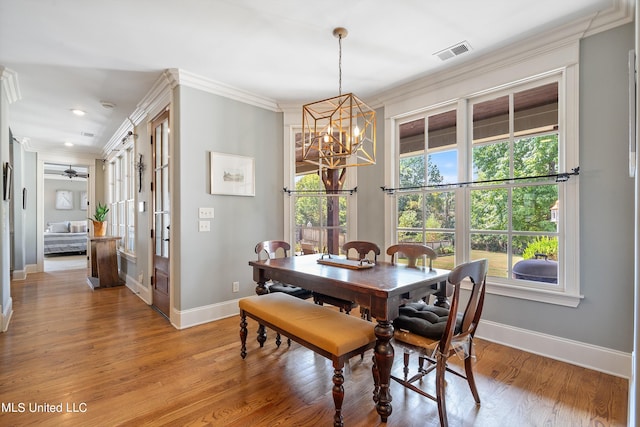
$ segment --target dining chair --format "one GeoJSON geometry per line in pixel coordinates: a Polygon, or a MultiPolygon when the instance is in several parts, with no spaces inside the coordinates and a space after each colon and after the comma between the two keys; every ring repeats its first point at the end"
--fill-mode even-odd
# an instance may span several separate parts
{"type": "MultiPolygon", "coordinates": [[[[401,243],[390,246],[387,250],[387,254],[391,256],[391,263],[395,264],[399,263],[400,254],[404,256],[407,260],[407,266],[411,268],[417,268],[419,259],[423,259],[423,265],[427,265],[424,261],[425,257],[428,261],[428,267],[431,272],[433,269],[433,262],[437,257],[436,252],[430,247],[424,244],[410,243],[401,243]]],[[[449,308],[448,298],[450,298],[453,292],[453,287],[447,282],[444,294],[445,295],[437,294],[437,299],[435,304],[445,308],[449,308]]]]}
{"type": "Polygon", "coordinates": [[[433,249],[426,245],[414,243],[401,243],[390,246],[387,250],[387,254],[391,256],[391,264],[397,264],[402,253],[407,259],[407,267],[416,268],[418,259],[421,259],[425,257],[429,260],[429,269],[432,270],[433,260],[437,258],[437,255],[433,249]]]}
{"type": "Polygon", "coordinates": [[[400,308],[400,316],[394,320],[394,344],[404,349],[404,379],[392,375],[393,380],[412,390],[437,402],[438,412],[441,426],[446,427],[448,423],[445,400],[445,372],[450,372],[467,380],[475,401],[479,405],[480,399],[473,374],[472,358],[473,352],[473,340],[481,315],[483,306],[488,265],[487,258],[459,265],[450,272],[448,279],[454,289],[450,310],[426,304],[422,301],[408,304],[400,308]],[[473,285],[463,313],[458,313],[460,305],[460,285],[464,278],[469,278],[473,285]],[[435,369],[435,396],[416,385],[416,381],[422,383],[422,378],[435,369]],[[418,350],[419,365],[417,374],[408,379],[410,352],[418,350]],[[449,367],[446,360],[455,354],[464,359],[464,373],[449,367]],[[426,361],[428,366],[423,368],[426,361]]]}
{"type": "MultiPolygon", "coordinates": [[[[277,240],[266,240],[258,243],[255,248],[255,252],[258,256],[258,260],[269,259],[289,256],[290,246],[288,242],[277,240]]],[[[270,292],[282,292],[303,299],[309,299],[312,295],[311,291],[295,286],[278,282],[271,281],[265,285],[270,292]]]]}
{"type": "MultiPolygon", "coordinates": [[[[358,254],[357,260],[361,260],[368,259],[369,254],[373,253],[373,263],[377,262],[377,257],[381,251],[378,245],[372,242],[364,241],[351,241],[343,244],[342,249],[348,259],[350,250],[355,250],[358,254]]],[[[336,306],[346,313],[349,314],[352,309],[356,308],[358,304],[352,301],[337,298],[316,292],[313,293],[314,302],[319,305],[327,304],[336,306]]],[[[360,312],[362,319],[371,320],[369,309],[362,306],[360,312]]]]}

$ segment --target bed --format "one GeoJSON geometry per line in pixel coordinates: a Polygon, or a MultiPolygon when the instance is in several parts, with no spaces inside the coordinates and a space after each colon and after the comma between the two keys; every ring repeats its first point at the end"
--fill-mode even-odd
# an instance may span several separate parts
{"type": "Polygon", "coordinates": [[[44,234],[44,255],[71,253],[86,253],[87,247],[87,225],[86,221],[64,221],[60,222],[49,223],[44,234]]]}

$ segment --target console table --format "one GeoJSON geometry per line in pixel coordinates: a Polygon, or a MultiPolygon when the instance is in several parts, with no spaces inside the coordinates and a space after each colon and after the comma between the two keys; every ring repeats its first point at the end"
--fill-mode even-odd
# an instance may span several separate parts
{"type": "Polygon", "coordinates": [[[102,237],[88,236],[89,241],[91,264],[91,274],[88,278],[88,283],[91,289],[118,286],[123,284],[119,277],[116,248],[116,242],[122,237],[108,236],[102,237]]]}

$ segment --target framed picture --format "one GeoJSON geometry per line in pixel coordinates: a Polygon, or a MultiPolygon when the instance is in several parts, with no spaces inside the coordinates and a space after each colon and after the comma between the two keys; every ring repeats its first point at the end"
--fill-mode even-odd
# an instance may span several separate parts
{"type": "Polygon", "coordinates": [[[254,171],[255,163],[253,158],[221,153],[211,152],[210,160],[211,166],[211,194],[246,196],[255,196],[255,180],[254,171]]]}
{"type": "Polygon", "coordinates": [[[69,210],[73,209],[73,192],[68,190],[56,190],[56,209],[63,210],[69,210]]]}
{"type": "Polygon", "coordinates": [[[82,191],[80,194],[80,209],[83,210],[87,210],[88,201],[87,198],[87,193],[86,191],[82,191]]]}
{"type": "Polygon", "coordinates": [[[3,166],[3,200],[10,200],[12,195],[13,175],[13,169],[9,162],[5,162],[3,166]]]}

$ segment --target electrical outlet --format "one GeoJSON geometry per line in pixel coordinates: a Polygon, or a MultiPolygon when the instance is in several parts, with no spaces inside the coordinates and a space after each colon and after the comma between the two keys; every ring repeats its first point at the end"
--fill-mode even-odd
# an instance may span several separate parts
{"type": "Polygon", "coordinates": [[[232,292],[239,292],[239,282],[236,281],[232,283],[232,292]]]}
{"type": "Polygon", "coordinates": [[[142,273],[138,275],[138,280],[139,284],[143,284],[143,273],[142,273]]]}
{"type": "Polygon", "coordinates": [[[199,221],[199,231],[202,232],[209,232],[210,230],[210,221],[201,221],[203,220],[199,221]]]}

